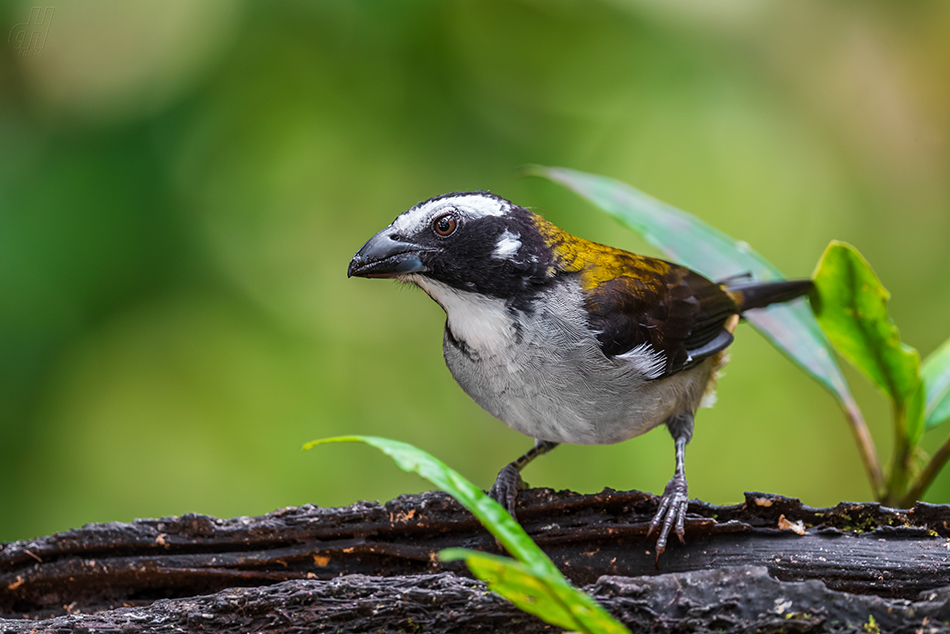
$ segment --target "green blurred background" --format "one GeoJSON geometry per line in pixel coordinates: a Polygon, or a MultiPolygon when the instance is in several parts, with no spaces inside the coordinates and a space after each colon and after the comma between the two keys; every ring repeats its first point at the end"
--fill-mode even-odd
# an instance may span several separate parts
{"type": "MultiPolygon", "coordinates": [[[[652,254],[640,239],[565,190],[516,173],[526,162],[566,166],[622,179],[748,242],[790,276],[809,276],[829,239],[851,241],[867,256],[894,297],[890,307],[906,341],[928,354],[950,334],[950,2],[907,3],[731,0],[301,1],[250,3],[222,0],[56,2],[41,55],[9,39],[0,46],[0,540],[21,539],[94,522],[197,512],[222,516],[257,515],[288,504],[340,505],[424,490],[427,485],[363,446],[299,447],[310,439],[344,433],[377,434],[417,444],[487,488],[498,469],[532,444],[479,409],[455,384],[441,360],[442,313],[423,293],[387,282],[345,278],[347,261],[365,240],[418,200],[453,190],[488,189],[538,210],[573,234],[652,254]]],[[[849,431],[832,398],[746,326],[741,326],[715,409],[702,411],[687,459],[691,498],[735,504],[748,489],[798,496],[814,506],[869,499],[871,493],[849,431]]],[[[610,447],[563,447],[525,471],[533,485],[597,492],[604,486],[660,491],[673,471],[673,443],[663,430],[610,447]]],[[[885,460],[891,444],[887,402],[849,369],[848,376],[885,460]]],[[[33,3],[0,4],[2,33],[22,32],[33,3]]],[[[943,473],[925,499],[950,503],[950,473],[943,473]]],[[[923,443],[932,452],[947,430],[936,430],[923,443]]]]}

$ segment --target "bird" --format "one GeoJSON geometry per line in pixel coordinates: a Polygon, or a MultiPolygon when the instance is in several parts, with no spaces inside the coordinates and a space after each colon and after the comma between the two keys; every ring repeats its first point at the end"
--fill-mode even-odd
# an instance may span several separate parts
{"type": "Polygon", "coordinates": [[[807,293],[813,284],[808,279],[756,282],[739,276],[717,283],[684,266],[582,239],[564,231],[531,210],[487,191],[452,192],[417,203],[368,240],[349,261],[347,277],[389,278],[421,288],[446,312],[442,355],[455,381],[479,406],[510,427],[535,440],[534,447],[500,470],[489,494],[514,516],[518,491],[525,486],[520,472],[533,460],[562,444],[599,445],[619,443],[665,424],[675,443],[675,470],[662,495],[646,535],[657,533],[656,558],[665,551],[671,529],[683,543],[689,489],[685,473],[685,448],[692,438],[696,409],[714,399],[717,380],[740,317],[746,311],[797,298],[807,293]]]}

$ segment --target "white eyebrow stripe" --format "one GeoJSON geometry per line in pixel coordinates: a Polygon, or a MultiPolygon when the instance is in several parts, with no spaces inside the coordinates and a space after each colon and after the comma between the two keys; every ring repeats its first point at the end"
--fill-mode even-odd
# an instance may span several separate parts
{"type": "Polygon", "coordinates": [[[443,201],[448,201],[465,215],[472,219],[488,216],[503,216],[509,209],[508,203],[498,199],[485,196],[475,195],[471,196],[462,196],[445,199],[443,201]]]}
{"type": "Polygon", "coordinates": [[[396,232],[411,235],[417,232],[423,228],[443,211],[455,210],[464,220],[475,220],[489,216],[501,216],[507,214],[511,206],[507,201],[488,196],[475,194],[469,195],[452,196],[423,202],[400,215],[393,222],[391,226],[396,232]]]}
{"type": "Polygon", "coordinates": [[[409,210],[396,218],[391,225],[392,229],[404,235],[413,235],[427,223],[428,219],[427,215],[416,213],[417,210],[409,210]]]}
{"type": "Polygon", "coordinates": [[[491,256],[496,259],[509,259],[518,252],[522,245],[519,233],[513,233],[506,229],[501,235],[491,256]]]}

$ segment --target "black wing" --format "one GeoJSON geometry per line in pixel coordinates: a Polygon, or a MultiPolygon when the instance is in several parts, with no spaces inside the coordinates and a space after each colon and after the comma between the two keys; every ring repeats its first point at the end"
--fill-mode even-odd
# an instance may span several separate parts
{"type": "Polygon", "coordinates": [[[724,328],[727,320],[740,311],[734,300],[717,284],[686,268],[657,259],[638,256],[619,250],[612,257],[621,259],[622,263],[613,277],[596,283],[585,289],[591,327],[597,331],[602,351],[608,356],[621,355],[643,344],[664,355],[666,364],[662,372],[654,378],[663,378],[694,366],[704,359],[726,348],[733,340],[731,333],[724,328]]]}

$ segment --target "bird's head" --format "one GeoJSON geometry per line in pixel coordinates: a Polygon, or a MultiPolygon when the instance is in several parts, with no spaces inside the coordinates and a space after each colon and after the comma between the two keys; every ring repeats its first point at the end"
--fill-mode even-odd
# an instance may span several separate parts
{"type": "Polygon", "coordinates": [[[460,291],[467,291],[504,299],[520,297],[552,275],[553,254],[540,229],[544,221],[529,211],[491,193],[479,191],[445,194],[420,203],[398,216],[392,224],[372,237],[350,261],[347,276],[390,278],[417,284],[428,290],[432,282],[460,291]]]}

